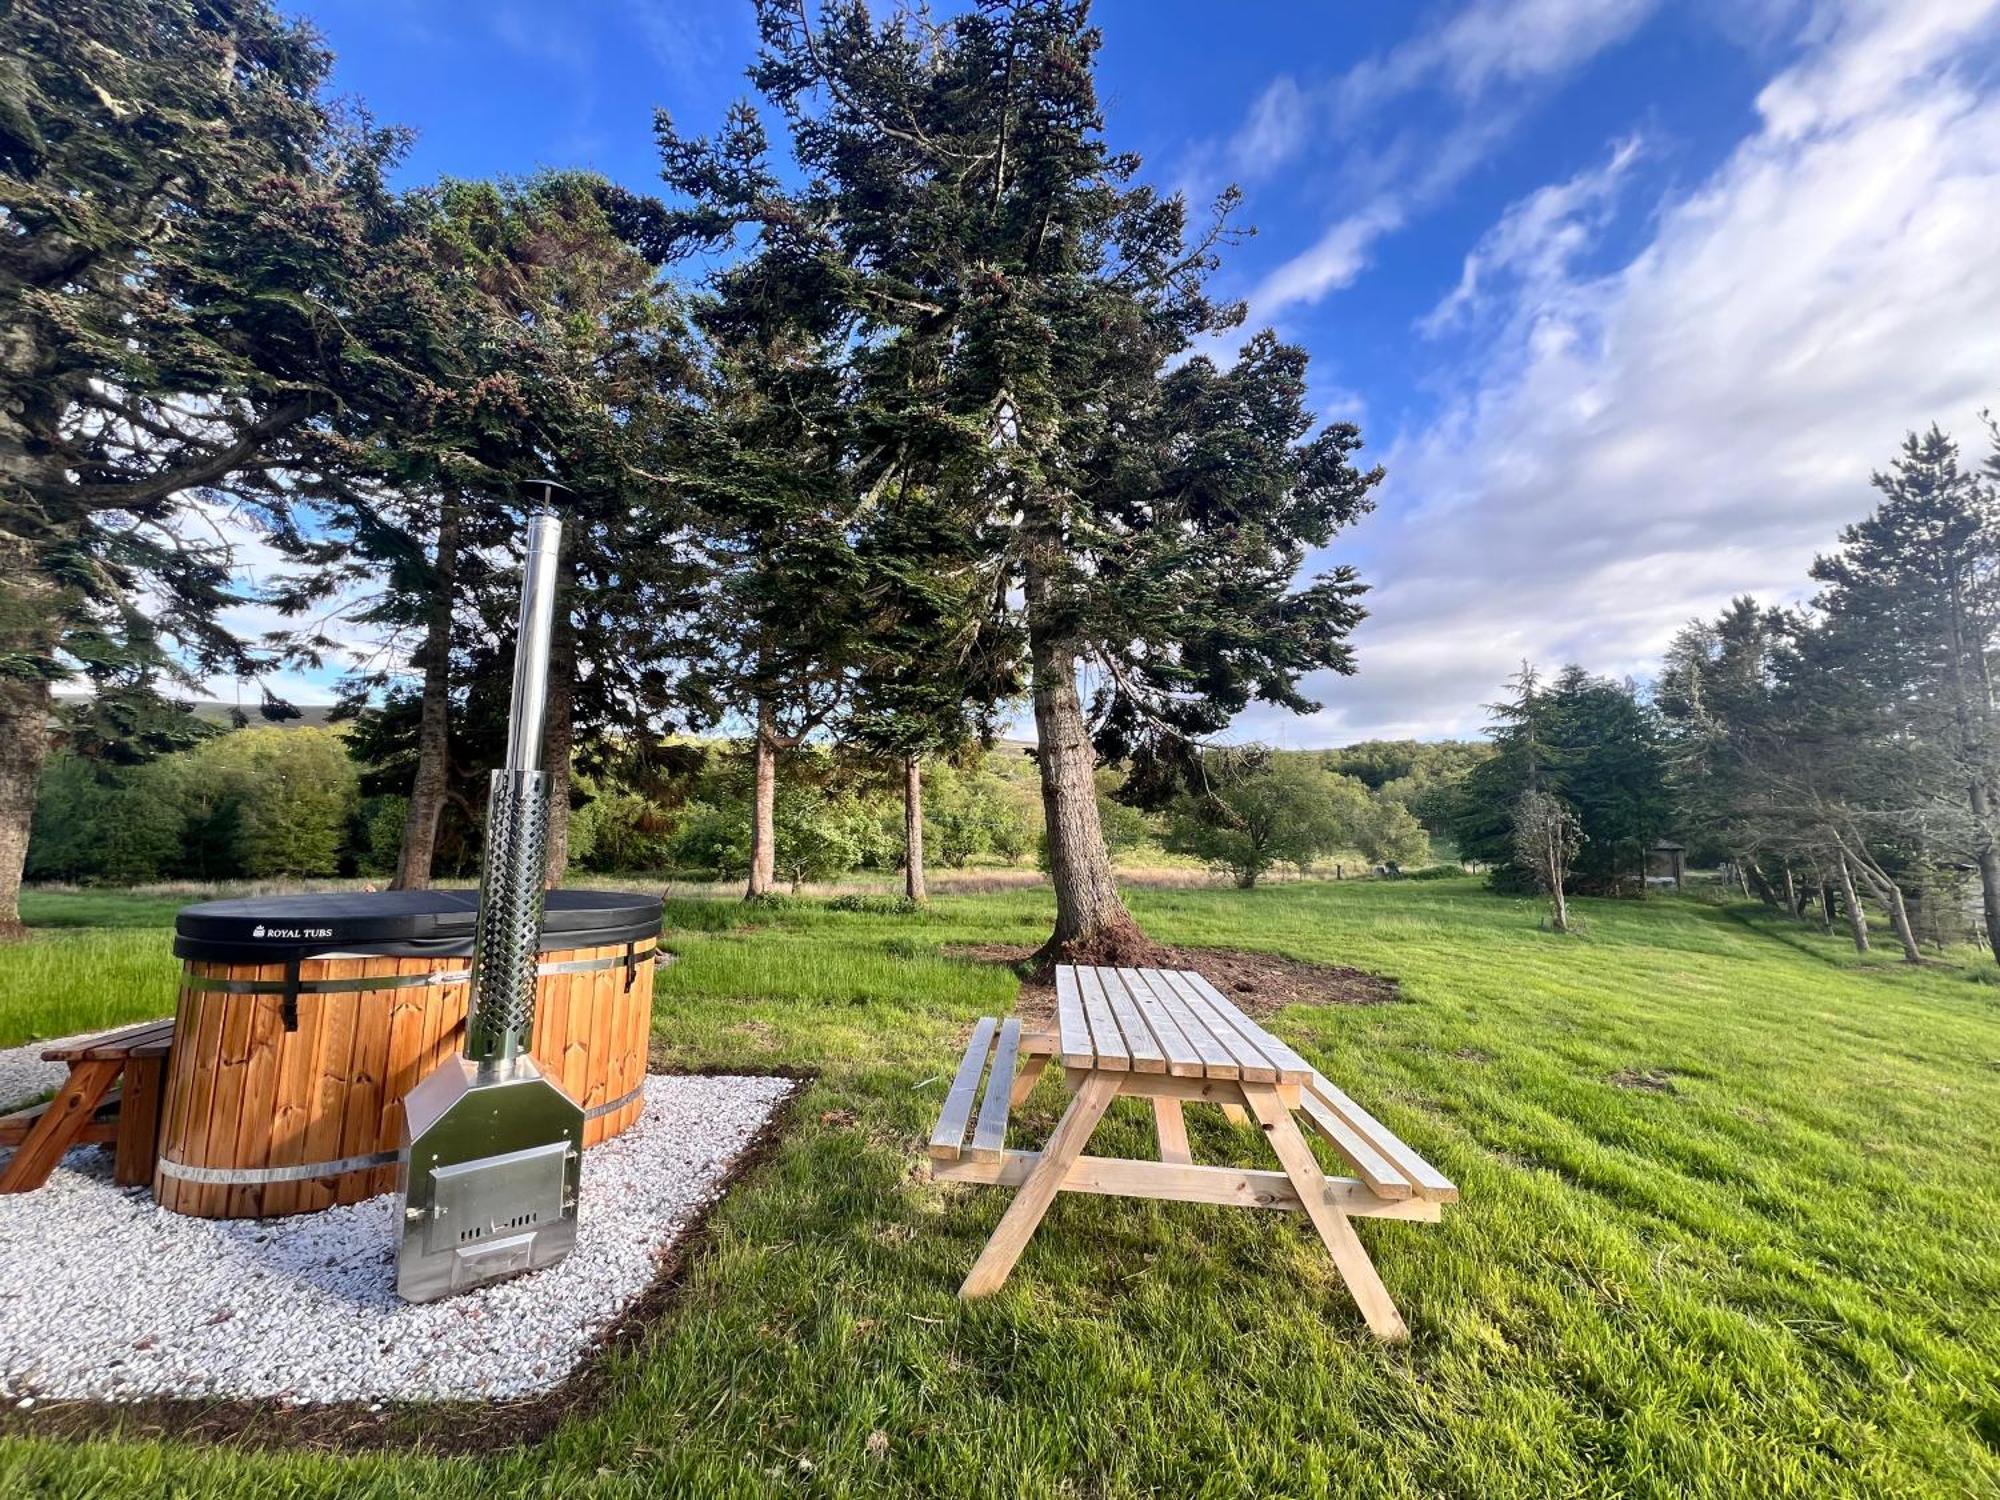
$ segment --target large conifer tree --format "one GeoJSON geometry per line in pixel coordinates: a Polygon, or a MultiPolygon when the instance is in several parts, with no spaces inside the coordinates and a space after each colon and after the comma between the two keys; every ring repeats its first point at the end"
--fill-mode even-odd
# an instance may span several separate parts
{"type": "Polygon", "coordinates": [[[1161,787],[1186,760],[1187,741],[1219,730],[1252,698],[1307,710],[1297,682],[1310,670],[1352,670],[1345,636],[1360,617],[1354,575],[1339,567],[1297,588],[1304,557],[1365,508],[1377,475],[1353,467],[1358,432],[1341,423],[1317,431],[1305,405],[1305,354],[1260,334],[1226,368],[1195,352],[1196,342],[1241,320],[1204,293],[1235,197],[1225,196],[1212,223],[1190,238],[1185,203],[1136,182],[1138,162],[1105,143],[1093,75],[1099,43],[1085,4],[1056,0],[986,0],[947,23],[905,10],[878,24],[863,4],[758,0],[764,49],[752,77],[787,123],[803,186],[791,189],[768,162],[752,115],[739,110],[716,141],[689,140],[661,121],[667,181],[689,200],[673,232],[712,245],[746,224],[790,271],[792,290],[837,308],[854,408],[848,479],[863,495],[911,482],[949,500],[980,564],[989,611],[1018,624],[1027,644],[1057,920],[1046,954],[1121,955],[1146,949],[1114,885],[1095,803],[1095,755],[1136,757],[1142,786],[1161,787]],[[1095,685],[1087,704],[1078,687],[1081,669],[1095,685]]]}
{"type": "MultiPolygon", "coordinates": [[[[348,601],[344,618],[407,647],[422,677],[414,716],[398,701],[369,740],[398,751],[414,730],[409,813],[396,885],[426,884],[440,815],[453,784],[492,747],[476,747],[456,769],[450,765],[450,708],[498,650],[503,670],[516,579],[509,565],[523,531],[522,482],[553,474],[564,483],[562,581],[552,652],[547,758],[552,780],[549,879],[559,879],[566,862],[571,759],[600,760],[615,736],[622,751],[645,745],[678,721],[679,681],[671,666],[699,577],[679,491],[657,472],[671,459],[693,361],[679,302],[643,249],[649,204],[588,173],[545,173],[520,183],[448,182],[421,197],[420,238],[452,336],[435,348],[418,403],[379,422],[349,452],[348,472],[318,475],[277,535],[309,567],[285,601],[300,612],[329,597],[348,601]]],[[[346,684],[356,707],[395,679],[383,652],[346,684]]],[[[335,648],[322,625],[297,647],[313,653],[335,648]]]]}
{"type": "Polygon", "coordinates": [[[214,621],[231,597],[231,559],[180,498],[206,486],[267,487],[372,390],[399,401],[396,349],[423,328],[405,302],[407,265],[390,251],[397,224],[379,177],[394,136],[343,127],[318,101],[329,59],[307,28],[281,18],[265,0],[19,0],[0,9],[0,196],[8,231],[0,240],[0,828],[0,929],[18,925],[17,892],[37,775],[46,750],[54,685],[82,673],[135,704],[163,670],[246,670],[243,648],[214,621]]]}
{"type": "Polygon", "coordinates": [[[1980,874],[1984,927],[1989,949],[2000,955],[2000,826],[1996,826],[1996,799],[2000,799],[2000,739],[1996,739],[1991,652],[2000,633],[2000,523],[1992,494],[1960,465],[1956,445],[1936,427],[1908,437],[1892,466],[1873,480],[1883,499],[1872,515],[1842,531],[1840,551],[1816,561],[1812,571],[1822,588],[1815,601],[1829,629],[1850,643],[1840,665],[1851,689],[1863,686],[1892,721],[1884,729],[1902,744],[1927,747],[1945,776],[1911,775],[1899,800],[1905,813],[1975,862],[1980,874]],[[1956,806],[1923,817],[1924,790],[1949,778],[1956,806]]]}

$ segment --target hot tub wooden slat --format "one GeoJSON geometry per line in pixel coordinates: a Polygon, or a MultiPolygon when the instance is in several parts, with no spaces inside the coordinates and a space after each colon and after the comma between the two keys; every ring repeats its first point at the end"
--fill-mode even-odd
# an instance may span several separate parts
{"type": "MultiPolygon", "coordinates": [[[[539,982],[536,1020],[531,1051],[546,1077],[574,1097],[572,1086],[565,1075],[565,1056],[559,1039],[552,1047],[549,1038],[563,1039],[567,1036],[574,977],[565,973],[546,977],[539,982]]],[[[568,959],[575,954],[564,954],[568,959]]]]}
{"type": "MultiPolygon", "coordinates": [[[[350,1093],[349,1074],[355,1039],[355,1013],[359,997],[348,991],[320,996],[320,1026],[323,1042],[313,1083],[312,1118],[307,1130],[305,1162],[331,1161],[340,1158],[344,1107],[350,1093]]],[[[301,1190],[301,1210],[325,1209],[338,1201],[339,1178],[315,1177],[301,1190]]]]}
{"type": "MultiPolygon", "coordinates": [[[[166,1080],[161,1136],[162,1162],[227,1172],[265,1173],[393,1152],[401,1142],[403,1095],[462,1046],[468,985],[433,981],[434,974],[462,972],[464,959],[384,956],[305,960],[298,972],[297,1030],[284,1029],[284,968],[189,961],[179,1003],[176,1044],[166,1080]]],[[[543,953],[543,964],[584,966],[542,977],[532,1049],[543,1070],[589,1109],[622,1100],[643,1081],[649,1040],[654,946],[650,938],[636,951],[628,988],[623,945],[543,953]]],[[[164,1207],[209,1216],[260,1216],[311,1211],[394,1189],[397,1168],[391,1163],[293,1179],[216,1183],[156,1172],[154,1193],[164,1207]]],[[[586,1123],[588,1145],[612,1138],[638,1118],[637,1101],[606,1110],[586,1123]]]]}
{"type": "MultiPolygon", "coordinates": [[[[379,1140],[400,1142],[403,1120],[402,1099],[428,1073],[425,1041],[427,1006],[423,987],[398,988],[390,992],[389,1051],[391,1065],[380,1106],[377,1134],[379,1140]]],[[[395,971],[398,977],[421,977],[428,968],[421,959],[399,958],[395,971]]]]}
{"type": "MultiPolygon", "coordinates": [[[[246,1013],[246,1061],[240,1076],[241,1090],[233,1149],[233,1164],[250,1167],[268,1166],[273,1137],[280,1045],[286,1034],[281,1007],[265,996],[230,997],[246,1013]]],[[[262,1194],[259,1188],[246,1186],[230,1188],[228,1198],[230,1217],[253,1216],[262,1210],[262,1194]]]]}
{"type": "MultiPolygon", "coordinates": [[[[550,1034],[544,1048],[558,1057],[564,1089],[571,1098],[587,1109],[591,1068],[588,1048],[590,1020],[597,1010],[597,972],[563,975],[567,1004],[563,1028],[550,1034]]],[[[597,950],[589,949],[574,954],[575,961],[586,962],[597,957],[597,950]]]]}
{"type": "MultiPolygon", "coordinates": [[[[281,1034],[276,1098],[272,1118],[272,1137],[268,1160],[273,1167],[294,1167],[305,1161],[306,1134],[311,1118],[310,1095],[322,1030],[322,1018],[317,996],[300,996],[297,1031],[281,1034]]],[[[299,1184],[287,1182],[269,1185],[262,1191],[261,1212],[272,1215],[291,1213],[300,1208],[299,1184]]]]}
{"type": "MultiPolygon", "coordinates": [[[[622,988],[622,966],[594,970],[577,978],[586,982],[594,1000],[588,1008],[589,1026],[583,1037],[591,1056],[602,1056],[610,1061],[613,1013],[622,988]]],[[[586,1071],[585,1092],[577,1098],[587,1110],[596,1110],[614,1097],[610,1087],[612,1068],[606,1067],[586,1071]]],[[[593,1144],[603,1136],[607,1124],[601,1115],[588,1123],[596,1129],[587,1131],[588,1142],[593,1144]]],[[[590,955],[596,959],[618,959],[621,950],[597,948],[590,955]]]]}
{"type": "MultiPolygon", "coordinates": [[[[353,1049],[348,1068],[348,1093],[344,1104],[340,1144],[336,1154],[342,1158],[365,1155],[385,1148],[377,1134],[382,1094],[382,1082],[388,1070],[389,1007],[383,1003],[390,991],[356,994],[353,1049]]],[[[370,1185],[377,1173],[363,1171],[341,1176],[337,1202],[356,1203],[378,1191],[370,1185]]]]}
{"type": "MultiPolygon", "coordinates": [[[[621,962],[609,971],[612,981],[610,988],[611,993],[609,1033],[613,1067],[607,1073],[605,1088],[607,1100],[617,1100],[629,1089],[627,1074],[630,1057],[632,997],[626,986],[624,966],[621,962]]],[[[592,1123],[598,1126],[600,1138],[621,1127],[622,1106],[592,1123]]]]}
{"type": "MultiPolygon", "coordinates": [[[[215,1092],[217,1071],[221,1060],[223,1014],[219,1006],[208,1003],[214,996],[195,991],[190,998],[196,1009],[197,1026],[193,1028],[198,1042],[184,1138],[190,1164],[207,1165],[210,1108],[215,1092]]],[[[184,1184],[182,1200],[187,1212],[201,1214],[210,1213],[201,1184],[184,1184]]]]}

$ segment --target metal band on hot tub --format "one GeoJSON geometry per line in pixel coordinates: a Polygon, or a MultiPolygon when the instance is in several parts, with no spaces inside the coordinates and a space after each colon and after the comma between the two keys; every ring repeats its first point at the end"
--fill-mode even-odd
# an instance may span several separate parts
{"type": "MultiPolygon", "coordinates": [[[[282,980],[219,979],[200,976],[184,976],[183,985],[197,992],[239,994],[328,994],[463,984],[468,980],[470,969],[450,969],[424,974],[381,976],[370,978],[300,980],[293,986],[282,980]]],[[[538,966],[538,976],[578,973],[618,967],[656,957],[656,949],[649,947],[592,959],[559,961],[538,966]]],[[[310,962],[374,956],[361,954],[317,954],[310,962]]]]}
{"type": "MultiPolygon", "coordinates": [[[[314,1163],[258,1168],[218,1168],[183,1164],[163,1153],[157,1161],[161,1174],[181,1180],[208,1185],[259,1185],[308,1180],[383,1167],[397,1163],[399,1152],[392,1150],[314,1163]]],[[[621,1096],[586,1109],[584,1115],[586,1122],[616,1112],[637,1101],[643,1093],[643,1083],[621,1096]]]]}

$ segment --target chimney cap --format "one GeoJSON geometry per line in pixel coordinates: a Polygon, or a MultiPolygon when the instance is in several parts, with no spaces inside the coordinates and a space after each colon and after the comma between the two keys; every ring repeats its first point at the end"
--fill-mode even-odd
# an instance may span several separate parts
{"type": "Polygon", "coordinates": [[[518,487],[538,509],[552,510],[557,506],[559,496],[567,496],[574,493],[571,488],[550,477],[538,477],[519,481],[518,487]]]}

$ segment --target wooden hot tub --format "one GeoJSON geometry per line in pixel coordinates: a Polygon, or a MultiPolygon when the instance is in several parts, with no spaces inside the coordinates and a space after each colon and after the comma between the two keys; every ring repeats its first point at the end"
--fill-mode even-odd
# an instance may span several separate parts
{"type": "MultiPolygon", "coordinates": [[[[309,1212],[395,1190],[405,1093],[462,1045],[476,892],[434,891],[305,895],[214,902],[187,908],[178,916],[175,953],[184,960],[174,1039],[165,1082],[154,1193],[162,1207],[197,1216],[232,1219],[309,1212]]],[[[545,1073],[586,1109],[586,1147],[619,1134],[639,1117],[650,1030],[653,973],[662,909],[659,899],[620,892],[558,891],[547,897],[532,1051],[545,1073]]]]}

